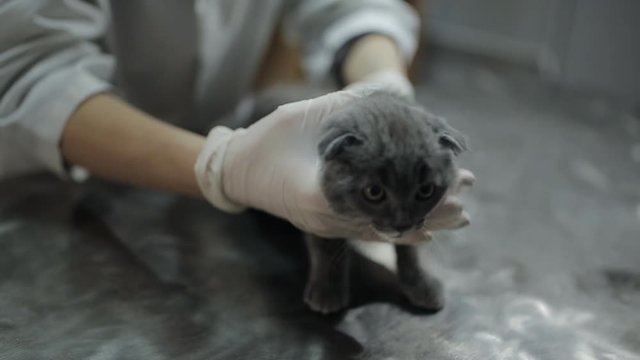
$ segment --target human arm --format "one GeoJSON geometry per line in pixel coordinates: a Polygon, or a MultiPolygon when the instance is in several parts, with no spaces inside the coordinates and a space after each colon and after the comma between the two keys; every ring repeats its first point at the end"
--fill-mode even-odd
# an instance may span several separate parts
{"type": "Polygon", "coordinates": [[[67,176],[67,165],[79,165],[89,170],[92,175],[140,186],[178,192],[196,196],[200,194],[192,169],[205,138],[187,132],[148,116],[110,94],[113,69],[113,58],[103,53],[96,43],[103,37],[108,19],[106,10],[82,1],[48,1],[17,0],[5,2],[0,9],[0,129],[3,139],[11,138],[16,145],[9,150],[26,156],[2,154],[8,158],[21,158],[33,162],[29,169],[48,169],[63,177],[67,176]]]}
{"type": "Polygon", "coordinates": [[[84,167],[94,176],[143,187],[180,193],[192,196],[202,196],[193,171],[196,159],[204,144],[204,137],[158,120],[136,109],[112,95],[103,93],[91,97],[81,104],[68,120],[62,136],[61,147],[64,158],[71,163],[84,167]]]}
{"type": "Polygon", "coordinates": [[[284,28],[286,39],[300,47],[303,68],[309,81],[314,82],[323,81],[329,76],[345,77],[343,85],[362,80],[366,75],[392,68],[403,72],[411,61],[416,51],[418,43],[419,17],[415,10],[404,1],[398,0],[360,0],[352,1],[330,0],[292,0],[285,14],[284,28]]]}
{"type": "Polygon", "coordinates": [[[52,1],[14,0],[4,2],[0,8],[0,131],[3,139],[11,139],[11,147],[0,156],[0,161],[6,165],[2,176],[20,175],[12,169],[49,170],[63,177],[67,175],[59,145],[66,122],[79,104],[93,95],[110,90],[109,79],[113,71],[113,59],[101,52],[95,41],[104,34],[106,20],[104,10],[81,1],[52,1]],[[16,157],[29,164],[11,164],[16,157]]]}
{"type": "Polygon", "coordinates": [[[414,88],[407,75],[407,61],[403,57],[396,43],[387,36],[375,34],[369,34],[358,38],[346,45],[344,50],[339,52],[334,63],[334,75],[338,80],[340,84],[350,88],[374,87],[385,90],[410,99],[414,99],[415,93],[414,88]]]}
{"type": "Polygon", "coordinates": [[[407,62],[403,57],[396,43],[390,38],[384,35],[375,34],[371,34],[363,37],[356,41],[349,49],[342,64],[342,73],[346,84],[350,84],[365,80],[369,75],[387,71],[392,71],[406,77],[407,73],[407,62]]]}

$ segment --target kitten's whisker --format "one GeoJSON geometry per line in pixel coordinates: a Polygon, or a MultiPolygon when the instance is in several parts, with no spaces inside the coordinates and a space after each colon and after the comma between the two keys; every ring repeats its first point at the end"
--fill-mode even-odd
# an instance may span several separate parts
{"type": "Polygon", "coordinates": [[[441,239],[440,234],[436,234],[435,232],[432,232],[432,239],[431,243],[433,244],[434,252],[436,256],[442,255],[444,245],[441,243],[441,239]]]}

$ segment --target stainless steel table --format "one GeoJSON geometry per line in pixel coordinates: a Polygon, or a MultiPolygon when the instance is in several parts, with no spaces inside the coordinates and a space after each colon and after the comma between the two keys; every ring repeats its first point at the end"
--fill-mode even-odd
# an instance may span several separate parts
{"type": "Polygon", "coordinates": [[[224,215],[199,201],[94,182],[82,185],[66,184],[45,175],[0,182],[0,359],[479,359],[624,359],[640,359],[640,154],[640,121],[622,107],[598,98],[559,91],[536,80],[532,75],[454,57],[435,63],[418,98],[431,109],[445,115],[471,138],[472,152],[462,159],[478,176],[477,188],[465,198],[474,221],[469,229],[441,236],[423,248],[424,262],[446,283],[447,307],[438,314],[424,314],[408,306],[399,294],[390,272],[361,256],[354,264],[354,302],[348,311],[331,317],[318,316],[306,310],[301,301],[306,274],[306,257],[299,234],[287,225],[256,212],[237,216],[224,215]]]}

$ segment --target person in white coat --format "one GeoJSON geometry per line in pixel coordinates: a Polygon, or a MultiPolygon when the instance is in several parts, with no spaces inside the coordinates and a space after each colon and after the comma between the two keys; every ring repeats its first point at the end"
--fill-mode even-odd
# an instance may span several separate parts
{"type": "MultiPolygon", "coordinates": [[[[414,91],[406,77],[406,66],[414,55],[419,20],[414,10],[401,0],[155,0],[102,1],[78,0],[3,0],[0,4],[0,179],[46,169],[66,178],[72,165],[87,169],[92,176],[205,198],[221,210],[236,212],[248,207],[257,208],[288,220],[301,229],[324,237],[357,237],[376,240],[366,227],[332,213],[317,184],[316,132],[326,115],[357,95],[357,91],[338,91],[321,97],[284,106],[247,129],[232,130],[218,125],[205,137],[196,132],[210,126],[213,119],[231,110],[251,89],[260,62],[276,29],[282,29],[286,39],[300,47],[306,78],[314,82],[335,80],[342,86],[357,83],[392,87],[408,93],[414,91]]],[[[468,224],[468,218],[454,192],[431,214],[439,228],[456,228],[468,224]]],[[[469,171],[460,171],[457,189],[474,180],[469,171]]],[[[414,239],[424,239],[429,234],[421,234],[414,239]]]]}

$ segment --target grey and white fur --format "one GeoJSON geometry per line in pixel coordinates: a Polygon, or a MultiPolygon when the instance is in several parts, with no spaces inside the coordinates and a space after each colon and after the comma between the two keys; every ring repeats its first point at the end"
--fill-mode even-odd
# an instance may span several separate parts
{"type": "MultiPolygon", "coordinates": [[[[441,201],[454,180],[456,169],[454,157],[466,149],[465,139],[459,132],[448,125],[445,120],[430,113],[411,101],[383,92],[374,92],[367,96],[356,100],[330,115],[317,148],[322,161],[321,184],[323,192],[334,211],[371,224],[375,231],[384,235],[391,241],[408,231],[421,229],[429,212],[441,201]]],[[[307,234],[307,244],[311,269],[303,298],[310,308],[321,313],[331,313],[346,307],[349,302],[349,270],[350,248],[346,239],[327,239],[307,234]]],[[[418,254],[414,246],[396,244],[397,277],[404,293],[410,302],[421,308],[436,311],[443,307],[442,284],[420,267],[418,254]]],[[[314,90],[288,90],[278,89],[259,97],[252,120],[258,119],[280,104],[295,100],[301,96],[312,95],[314,90]]]]}

